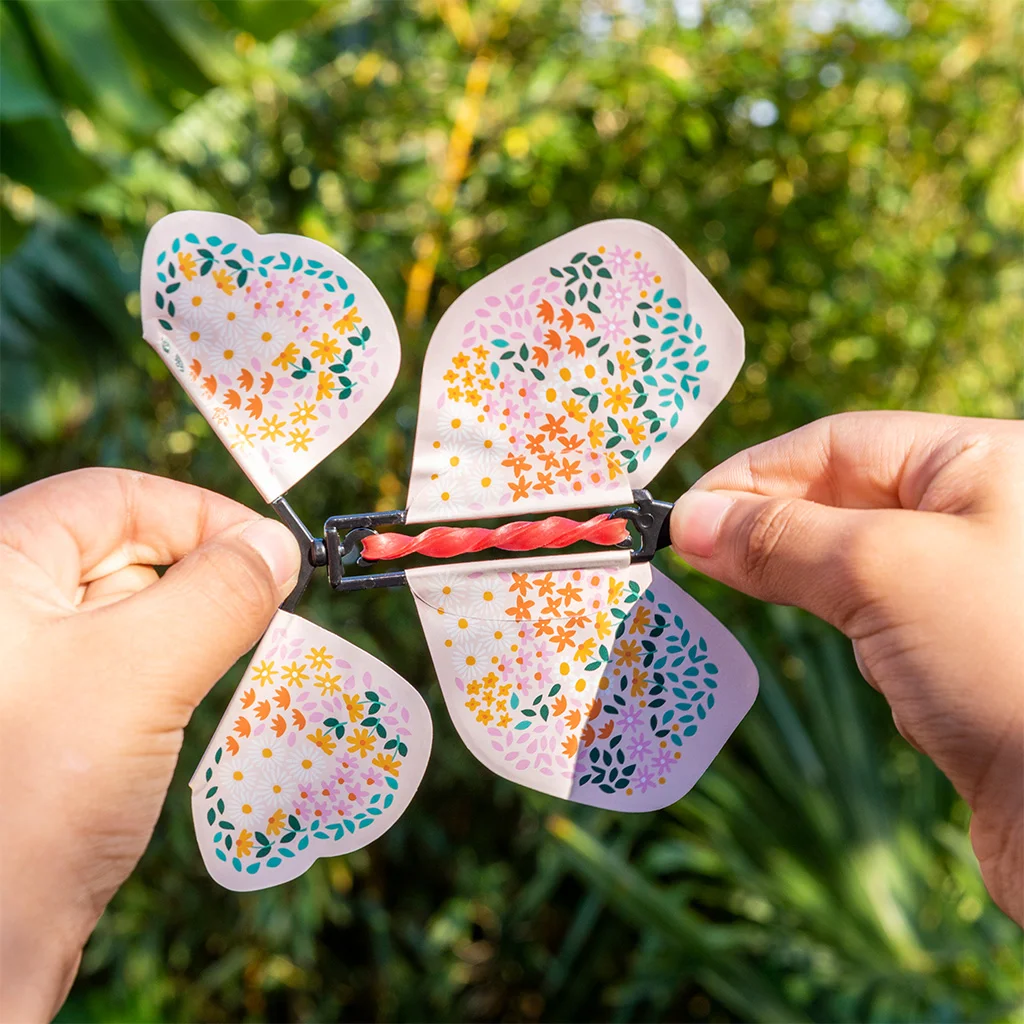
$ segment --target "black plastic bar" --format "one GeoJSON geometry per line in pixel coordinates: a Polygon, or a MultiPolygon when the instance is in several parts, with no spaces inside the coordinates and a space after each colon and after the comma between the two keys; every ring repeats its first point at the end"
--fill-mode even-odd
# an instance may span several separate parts
{"type": "MultiPolygon", "coordinates": [[[[281,606],[284,610],[294,611],[316,568],[327,565],[330,586],[339,593],[407,585],[404,569],[350,576],[346,573],[347,565],[371,565],[360,557],[361,541],[382,526],[405,525],[407,509],[329,517],[325,523],[323,539],[315,538],[283,496],[271,503],[278,515],[291,530],[303,552],[303,561],[296,587],[281,606]]],[[[633,490],[633,505],[616,508],[610,515],[632,521],[640,536],[639,544],[634,548],[627,539],[621,546],[631,546],[631,563],[650,561],[658,550],[670,544],[669,529],[672,504],[654,499],[647,490],[633,490]]]]}

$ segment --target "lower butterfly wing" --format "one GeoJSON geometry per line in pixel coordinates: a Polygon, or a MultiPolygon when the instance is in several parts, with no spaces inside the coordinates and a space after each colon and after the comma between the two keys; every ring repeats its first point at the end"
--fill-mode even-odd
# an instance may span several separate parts
{"type": "Polygon", "coordinates": [[[416,690],[387,666],[346,641],[296,615],[279,610],[262,639],[190,784],[196,833],[203,861],[214,880],[235,891],[263,889],[296,878],[317,859],[352,852],[380,837],[403,814],[423,778],[433,738],[429,710],[416,690]]]}
{"type": "Polygon", "coordinates": [[[539,791],[589,805],[627,811],[649,811],[672,804],[695,784],[754,702],[758,685],[756,668],[738,641],[706,610],[648,563],[630,564],[627,551],[586,556],[563,556],[406,570],[446,702],[458,732],[473,754],[496,774],[539,791]]]}

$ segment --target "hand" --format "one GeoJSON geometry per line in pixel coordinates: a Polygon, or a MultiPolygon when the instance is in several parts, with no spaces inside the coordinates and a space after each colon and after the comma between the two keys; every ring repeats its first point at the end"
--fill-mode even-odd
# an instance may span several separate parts
{"type": "Polygon", "coordinates": [[[125,471],[96,469],[70,473],[27,486],[0,499],[0,723],[0,805],[8,836],[0,869],[2,986],[0,990],[0,1020],[40,1020],[55,1015],[73,979],[83,945],[110,898],[138,862],[151,836],[177,760],[185,724],[209,688],[257,640],[297,577],[301,553],[287,529],[228,499],[188,485],[125,471]],[[160,579],[152,566],[174,564],[160,579]]]}
{"type": "Polygon", "coordinates": [[[876,412],[833,416],[738,454],[707,474],[676,504],[671,523],[673,547],[698,570],[762,600],[801,606],[840,628],[852,641],[863,676],[887,698],[899,732],[941,768],[973,810],[971,837],[987,888],[998,904],[1019,923],[1024,922],[1024,468],[1024,424],[905,413],[876,412]]]}

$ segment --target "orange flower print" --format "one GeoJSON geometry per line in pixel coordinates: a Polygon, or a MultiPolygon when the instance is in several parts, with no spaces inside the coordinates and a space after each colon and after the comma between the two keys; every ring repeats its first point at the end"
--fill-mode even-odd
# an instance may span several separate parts
{"type": "Polygon", "coordinates": [[[252,851],[252,847],[253,837],[252,833],[245,829],[242,829],[239,834],[235,842],[235,852],[240,857],[246,857],[250,855],[252,851]]]}
{"type": "Polygon", "coordinates": [[[582,662],[584,663],[590,661],[595,652],[597,643],[596,638],[589,637],[580,643],[574,655],[574,661],[582,662]]]}
{"type": "Polygon", "coordinates": [[[509,593],[518,593],[525,597],[527,593],[533,586],[529,578],[529,574],[512,572],[512,582],[509,587],[509,593]]]}
{"type": "Polygon", "coordinates": [[[394,759],[390,753],[381,752],[374,758],[372,763],[377,767],[395,777],[399,776],[399,769],[402,762],[394,759]]]}
{"type": "Polygon", "coordinates": [[[369,729],[363,728],[355,728],[351,736],[347,738],[350,754],[359,754],[360,758],[364,758],[373,752],[376,744],[376,737],[369,729]]]}
{"type": "Polygon", "coordinates": [[[631,408],[633,403],[633,393],[629,388],[621,384],[617,384],[612,387],[606,388],[604,393],[608,396],[604,403],[605,407],[611,410],[613,414],[621,412],[631,408]]]}
{"type": "Polygon", "coordinates": [[[306,738],[327,755],[329,756],[333,755],[337,745],[335,740],[329,734],[325,734],[319,727],[314,734],[307,734],[306,738]]]}
{"type": "Polygon", "coordinates": [[[627,640],[620,643],[613,653],[616,657],[616,665],[620,667],[625,667],[630,668],[635,664],[640,662],[643,656],[642,650],[639,641],[627,640]]]}
{"type": "Polygon", "coordinates": [[[605,424],[595,419],[591,419],[587,435],[591,448],[596,449],[600,448],[604,445],[605,439],[605,424]]]}
{"type": "Polygon", "coordinates": [[[609,613],[602,611],[597,613],[595,620],[595,628],[599,639],[604,640],[611,634],[613,628],[611,623],[609,613]]]}
{"type": "Polygon", "coordinates": [[[549,596],[554,591],[555,583],[552,572],[548,572],[543,576],[534,581],[534,586],[536,586],[538,595],[541,597],[549,596]]]}
{"type": "Polygon", "coordinates": [[[529,478],[523,477],[517,477],[515,481],[507,483],[512,493],[512,498],[513,502],[529,497],[530,483],[529,478]]]}
{"type": "Polygon", "coordinates": [[[636,366],[634,356],[627,350],[622,350],[615,354],[623,381],[636,374],[636,366]]]}
{"type": "Polygon", "coordinates": [[[334,329],[339,333],[345,333],[355,329],[356,324],[362,322],[362,318],[358,315],[358,307],[353,306],[344,316],[333,324],[334,329]]]}
{"type": "Polygon", "coordinates": [[[644,634],[650,621],[651,615],[650,609],[644,605],[640,605],[636,609],[630,621],[629,634],[637,633],[644,634]]]}
{"type": "Polygon", "coordinates": [[[337,387],[337,381],[328,371],[319,370],[316,401],[321,401],[332,398],[334,388],[337,387]]]}
{"type": "Polygon", "coordinates": [[[527,601],[521,595],[517,599],[515,606],[506,609],[506,613],[514,618],[518,621],[529,620],[531,619],[530,609],[534,606],[535,601],[527,601]]]}
{"type": "Polygon", "coordinates": [[[529,471],[531,466],[524,456],[511,454],[501,462],[501,464],[512,469],[514,475],[519,476],[529,471]]]}
{"type": "Polygon", "coordinates": [[[555,635],[552,640],[553,644],[557,645],[557,653],[562,653],[566,646],[575,647],[576,645],[574,638],[575,634],[575,630],[560,626],[556,628],[555,635]]]}
{"type": "Polygon", "coordinates": [[[271,835],[277,836],[281,834],[285,826],[286,818],[283,809],[277,808],[268,819],[264,831],[271,835]]]}
{"type": "Polygon", "coordinates": [[[568,416],[572,419],[581,423],[586,421],[586,411],[577,398],[573,398],[561,403],[563,408],[568,416]]]}
{"type": "Polygon", "coordinates": [[[630,419],[624,418],[622,422],[623,427],[629,435],[631,441],[634,445],[638,445],[643,442],[646,436],[646,429],[645,425],[639,422],[640,416],[635,416],[630,419]]]}
{"type": "Polygon", "coordinates": [[[187,281],[192,281],[197,273],[194,256],[189,252],[182,251],[178,253],[178,266],[180,271],[187,281]]]}
{"type": "Polygon", "coordinates": [[[277,366],[283,370],[296,363],[301,352],[294,343],[289,342],[277,357],[272,361],[272,365],[277,366]]]}
{"type": "Polygon", "coordinates": [[[566,417],[562,416],[557,418],[548,412],[545,422],[539,427],[547,436],[552,441],[556,440],[560,435],[567,434],[568,431],[564,424],[566,417]]]}
{"type": "Polygon", "coordinates": [[[217,288],[230,296],[236,290],[236,286],[229,272],[223,269],[214,270],[212,276],[217,288]]]}
{"type": "Polygon", "coordinates": [[[632,697],[641,697],[646,691],[648,680],[648,672],[635,668],[632,673],[631,694],[632,697]]]}
{"type": "Polygon", "coordinates": [[[331,337],[328,333],[323,332],[321,340],[314,340],[311,347],[311,354],[313,358],[319,359],[322,365],[332,362],[336,359],[340,351],[340,341],[331,337]]]}
{"type": "Polygon", "coordinates": [[[552,473],[538,472],[537,477],[537,481],[533,486],[533,490],[538,491],[543,491],[549,495],[553,495],[554,483],[552,473]]]}
{"type": "Polygon", "coordinates": [[[364,718],[364,705],[358,694],[350,695],[345,694],[342,698],[344,702],[350,723],[357,723],[364,718]]]}
{"type": "Polygon", "coordinates": [[[559,477],[564,477],[567,481],[571,482],[573,478],[581,473],[580,464],[579,460],[572,462],[569,459],[563,458],[561,467],[555,475],[559,477]]]}

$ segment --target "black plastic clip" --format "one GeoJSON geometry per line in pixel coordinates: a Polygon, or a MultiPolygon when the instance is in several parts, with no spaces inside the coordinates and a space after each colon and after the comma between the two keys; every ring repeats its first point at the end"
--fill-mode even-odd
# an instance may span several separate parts
{"type": "Polygon", "coordinates": [[[354,576],[346,576],[346,566],[367,564],[360,556],[361,541],[367,536],[377,532],[376,526],[403,525],[406,520],[406,509],[390,511],[334,516],[327,520],[324,527],[324,537],[329,583],[334,590],[344,592],[406,585],[406,576],[404,570],[400,570],[354,576]]]}
{"type": "Polygon", "coordinates": [[[621,507],[612,511],[611,517],[626,519],[634,524],[640,536],[640,544],[631,551],[631,563],[651,561],[658,550],[670,545],[670,517],[673,507],[672,503],[654,499],[647,490],[633,490],[634,505],[621,507]]]}

